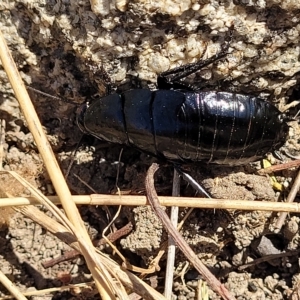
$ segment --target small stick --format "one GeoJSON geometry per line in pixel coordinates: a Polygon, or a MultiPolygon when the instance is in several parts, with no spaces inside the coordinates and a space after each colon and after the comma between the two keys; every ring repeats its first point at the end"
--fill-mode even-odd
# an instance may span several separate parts
{"type": "MultiPolygon", "coordinates": [[[[286,203],[290,203],[293,202],[299,190],[300,186],[300,172],[299,170],[297,177],[296,177],[293,185],[287,198],[286,203]]],[[[286,212],[281,212],[278,219],[277,220],[275,226],[276,229],[275,232],[279,232],[281,228],[282,227],[288,213],[286,212]]]]}
{"type": "Polygon", "coordinates": [[[66,251],[63,255],[60,255],[59,257],[51,259],[47,261],[43,262],[41,262],[42,266],[46,269],[62,262],[70,260],[75,258],[81,254],[79,251],[75,250],[68,250],[70,251],[66,251]]]}
{"type": "Polygon", "coordinates": [[[273,254],[264,256],[264,257],[259,258],[252,261],[243,265],[239,266],[238,269],[239,270],[241,271],[253,266],[256,265],[260,264],[260,263],[284,257],[292,256],[296,256],[299,254],[300,250],[297,250],[288,252],[273,254]]]}
{"type": "Polygon", "coordinates": [[[3,168],[4,149],[5,137],[5,133],[6,123],[4,119],[1,119],[0,122],[1,122],[0,127],[0,170],[4,169],[3,168]]]}
{"type": "MultiPolygon", "coordinates": [[[[71,251],[67,251],[62,255],[56,258],[49,260],[45,262],[41,262],[44,268],[48,268],[53,266],[61,262],[73,259],[79,255],[82,255],[76,250],[69,250],[71,251]]],[[[108,234],[107,237],[112,243],[124,236],[128,234],[132,231],[133,226],[131,222],[130,222],[115,232],[113,233],[108,234]]],[[[106,244],[106,240],[103,238],[99,239],[101,240],[94,240],[93,243],[95,247],[99,247],[102,245],[106,244]]]]}
{"type": "Polygon", "coordinates": [[[176,229],[170,221],[167,215],[160,204],[154,185],[154,174],[158,168],[158,164],[152,164],[148,170],[145,183],[146,187],[147,194],[147,198],[153,210],[163,224],[169,235],[171,235],[179,248],[198,271],[206,280],[211,288],[222,297],[225,299],[231,300],[235,299],[224,286],[217,279],[200,260],[176,229]]]}
{"type": "MultiPolygon", "coordinates": [[[[169,300],[172,298],[172,289],[173,285],[174,269],[175,259],[176,245],[172,237],[172,236],[169,235],[168,240],[168,248],[167,263],[166,270],[164,296],[169,300]]],[[[173,183],[172,192],[172,196],[180,197],[180,178],[178,173],[174,167],[173,183]]],[[[173,225],[176,229],[178,222],[178,217],[179,207],[177,206],[173,206],[172,205],[171,210],[170,218],[173,225]]]]}
{"type": "Polygon", "coordinates": [[[259,170],[256,172],[260,175],[270,174],[271,173],[283,170],[295,167],[299,167],[300,165],[300,159],[298,159],[293,161],[292,161],[276,165],[271,166],[264,169],[259,170]]]}

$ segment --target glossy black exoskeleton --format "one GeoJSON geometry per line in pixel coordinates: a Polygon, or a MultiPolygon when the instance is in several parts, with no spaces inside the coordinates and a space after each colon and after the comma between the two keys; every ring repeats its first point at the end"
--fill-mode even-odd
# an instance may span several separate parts
{"type": "Polygon", "coordinates": [[[111,94],[85,106],[81,110],[78,116],[78,125],[85,132],[91,134],[100,139],[114,143],[128,145],[155,156],[176,163],[193,163],[202,162],[226,165],[240,165],[259,160],[267,153],[279,149],[285,142],[288,132],[288,126],[279,110],[272,104],[254,96],[212,91],[202,91],[189,88],[183,85],[180,80],[207,65],[225,56],[223,52],[207,60],[179,67],[163,73],[158,78],[158,90],[152,91],[145,89],[135,89],[119,94],[111,94]]]}

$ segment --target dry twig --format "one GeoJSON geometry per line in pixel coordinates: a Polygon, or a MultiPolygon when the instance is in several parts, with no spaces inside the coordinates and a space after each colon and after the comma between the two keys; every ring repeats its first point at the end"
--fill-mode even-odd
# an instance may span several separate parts
{"type": "Polygon", "coordinates": [[[6,123],[4,119],[0,120],[0,170],[4,169],[3,168],[4,149],[5,137],[5,135],[6,123]]]}
{"type": "Polygon", "coordinates": [[[261,169],[256,172],[260,175],[270,174],[271,173],[288,169],[300,166],[300,159],[299,159],[292,161],[276,165],[273,165],[269,167],[262,169],[261,169]]]}
{"type": "MultiPolygon", "coordinates": [[[[300,186],[300,171],[299,171],[297,176],[296,177],[293,185],[291,189],[287,198],[286,203],[290,203],[293,202],[299,190],[300,186]]],[[[287,212],[281,212],[278,219],[277,220],[275,225],[276,231],[277,232],[279,232],[286,218],[287,214],[287,212]]]]}
{"type": "MultiPolygon", "coordinates": [[[[44,268],[48,268],[53,266],[64,261],[70,260],[73,259],[79,255],[80,255],[80,252],[75,250],[69,250],[71,251],[67,251],[62,255],[56,258],[54,258],[45,262],[41,262],[44,268]]],[[[108,234],[106,238],[112,243],[116,241],[122,237],[130,233],[133,227],[131,222],[130,222],[115,232],[108,234]]],[[[95,247],[99,247],[106,244],[106,239],[102,238],[99,240],[92,241],[95,247]]]]}
{"type": "Polygon", "coordinates": [[[280,258],[285,257],[291,256],[295,256],[299,255],[300,250],[294,250],[296,251],[292,251],[280,253],[267,255],[263,257],[256,259],[248,263],[242,265],[238,267],[238,270],[242,271],[248,268],[259,264],[265,262],[280,258]]]}
{"type": "Polygon", "coordinates": [[[229,292],[217,279],[208,269],[198,258],[197,256],[172,224],[169,219],[167,215],[160,204],[155,190],[154,183],[154,174],[158,168],[158,164],[152,164],[149,169],[147,173],[146,180],[145,184],[146,184],[147,197],[153,210],[163,224],[169,235],[171,235],[179,248],[193,265],[206,280],[211,288],[221,296],[225,299],[235,299],[229,292]]]}

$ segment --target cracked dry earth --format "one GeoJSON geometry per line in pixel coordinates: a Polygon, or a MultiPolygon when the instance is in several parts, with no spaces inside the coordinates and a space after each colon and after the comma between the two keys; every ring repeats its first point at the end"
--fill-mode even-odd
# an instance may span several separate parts
{"type": "MultiPolygon", "coordinates": [[[[282,110],[299,97],[299,42],[300,22],[298,1],[160,1],[160,5],[152,1],[112,2],[98,1],[103,4],[100,12],[87,1],[55,1],[28,0],[24,1],[8,1],[0,3],[0,25],[25,83],[44,92],[81,104],[103,91],[103,83],[90,68],[102,66],[112,79],[114,88],[124,89],[131,88],[138,74],[142,85],[154,87],[157,74],[176,66],[206,58],[219,51],[230,25],[234,24],[230,52],[224,60],[206,68],[189,80],[193,82],[204,81],[206,89],[216,89],[258,96],[273,103],[282,110]]],[[[299,299],[299,215],[289,214],[280,232],[274,232],[274,225],[278,217],[277,213],[254,211],[230,211],[194,209],[180,232],[198,256],[231,292],[238,299],[299,299]],[[276,259],[267,260],[268,255],[278,255],[276,259]]],[[[146,171],[154,159],[132,149],[100,141],[88,136],[83,137],[76,125],[74,105],[30,91],[34,104],[62,170],[66,173],[70,164],[74,160],[67,182],[73,194],[88,194],[93,193],[114,194],[116,183],[124,193],[141,194],[145,192],[144,182],[146,171]],[[115,163],[118,159],[123,148],[120,165],[115,163]],[[74,154],[77,143],[81,140],[79,150],[74,154]],[[84,180],[94,191],[87,187],[84,180]]],[[[33,291],[56,287],[71,283],[91,282],[92,278],[82,258],[77,257],[45,269],[42,264],[67,252],[70,248],[30,220],[6,207],[0,214],[0,269],[22,291],[33,291]]],[[[283,201],[289,191],[298,170],[286,170],[276,174],[276,179],[285,189],[281,192],[274,191],[269,177],[257,175],[260,163],[232,168],[208,165],[187,167],[187,171],[215,198],[266,201],[283,201]]],[[[31,135],[2,68],[0,72],[0,118],[6,120],[6,138],[4,146],[4,169],[16,171],[47,195],[53,195],[54,191],[31,135]]],[[[147,268],[168,236],[149,207],[127,207],[125,202],[121,212],[114,225],[116,230],[131,222],[133,229],[114,243],[131,264],[147,268]]],[[[200,276],[179,251],[176,254],[173,300],[197,299],[197,287],[200,276]]],[[[81,206],[80,211],[92,239],[100,239],[103,231],[116,209],[90,206],[81,206]]],[[[30,299],[100,299],[93,287],[79,288],[36,296],[30,299]]],[[[172,188],[172,166],[162,165],[155,179],[158,195],[170,195],[172,188]]],[[[300,150],[299,143],[300,132],[297,119],[289,122],[290,132],[283,150],[297,156],[300,150]]],[[[159,263],[160,270],[146,277],[145,281],[158,290],[163,291],[166,261],[164,256],[159,263]]],[[[24,191],[5,177],[0,177],[1,194],[22,195],[24,191]]],[[[195,196],[193,188],[181,181],[181,196],[195,196]]],[[[101,249],[120,262],[109,246],[101,245],[101,249]]],[[[299,109],[291,107],[285,114],[293,117],[299,109]]],[[[183,219],[188,209],[179,210],[179,220],[183,219]]],[[[209,290],[209,299],[220,299],[218,295],[209,290]]],[[[8,294],[0,284],[0,297],[8,294]]]]}

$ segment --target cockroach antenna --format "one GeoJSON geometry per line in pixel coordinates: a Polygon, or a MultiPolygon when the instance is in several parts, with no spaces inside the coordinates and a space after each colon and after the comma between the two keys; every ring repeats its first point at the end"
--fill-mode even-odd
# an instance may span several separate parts
{"type": "Polygon", "coordinates": [[[81,105],[77,103],[69,100],[65,99],[55,96],[49,94],[41,91],[30,86],[26,86],[26,88],[35,92],[42,95],[47,97],[50,98],[60,101],[70,104],[77,106],[81,105]]]}

